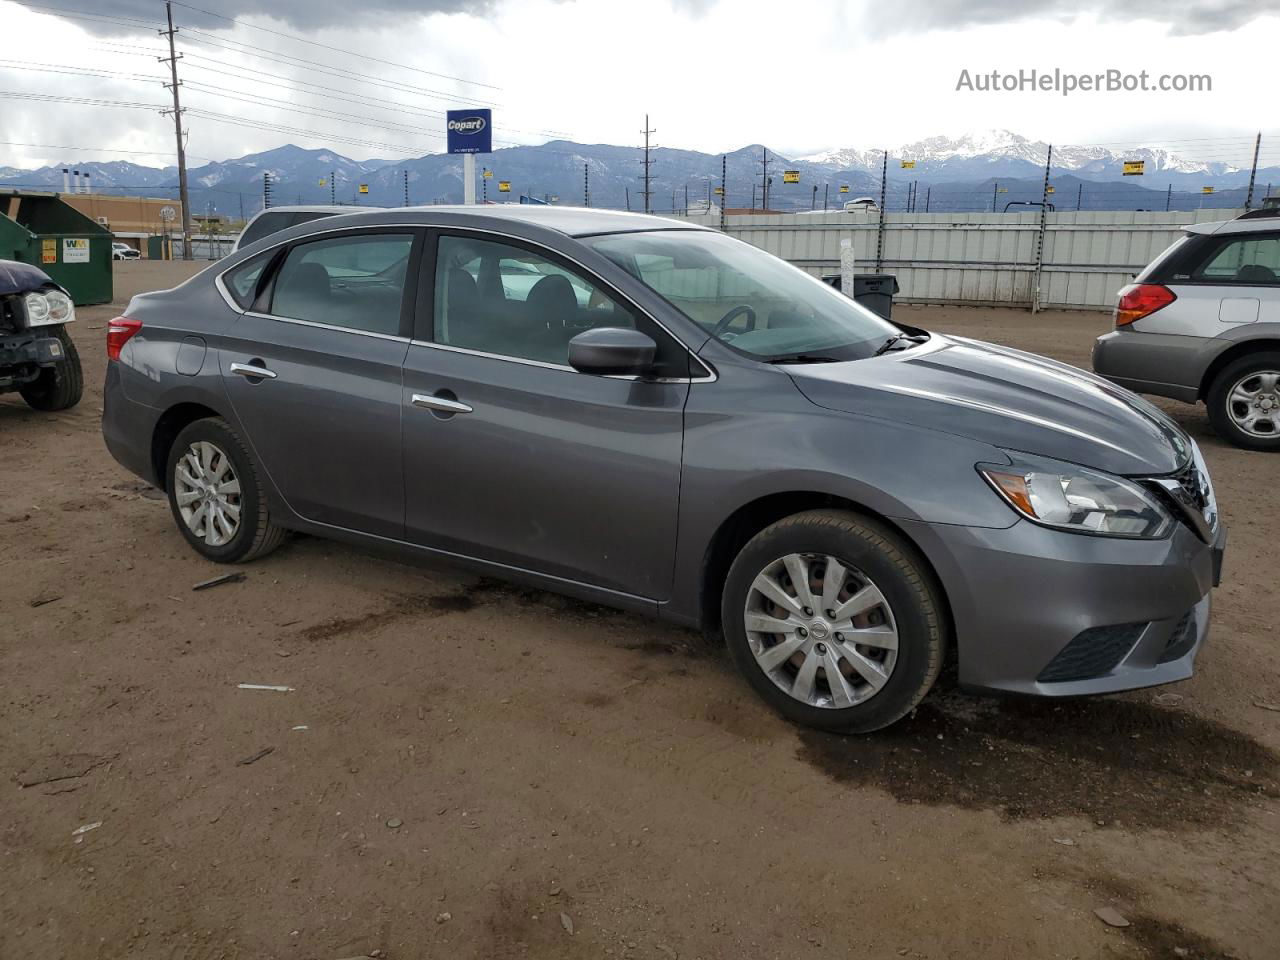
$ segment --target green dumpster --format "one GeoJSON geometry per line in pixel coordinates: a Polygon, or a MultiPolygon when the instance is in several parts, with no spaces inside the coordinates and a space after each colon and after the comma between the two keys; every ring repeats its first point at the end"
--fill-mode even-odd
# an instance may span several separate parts
{"type": "Polygon", "coordinates": [[[58,194],[0,190],[0,258],[21,261],[38,267],[66,289],[77,305],[108,303],[113,299],[111,232],[62,201],[58,194]]]}

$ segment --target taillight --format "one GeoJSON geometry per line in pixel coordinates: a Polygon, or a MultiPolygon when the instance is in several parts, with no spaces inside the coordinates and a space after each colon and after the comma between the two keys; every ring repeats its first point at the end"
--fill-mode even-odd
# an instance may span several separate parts
{"type": "Polygon", "coordinates": [[[109,360],[119,360],[121,351],[126,343],[142,329],[142,321],[126,317],[117,317],[109,322],[107,328],[107,356],[109,360]]]}
{"type": "Polygon", "coordinates": [[[1150,315],[1176,300],[1176,295],[1168,288],[1159,284],[1140,283],[1128,285],[1120,291],[1120,298],[1115,311],[1115,327],[1128,325],[1139,319],[1150,315]]]}

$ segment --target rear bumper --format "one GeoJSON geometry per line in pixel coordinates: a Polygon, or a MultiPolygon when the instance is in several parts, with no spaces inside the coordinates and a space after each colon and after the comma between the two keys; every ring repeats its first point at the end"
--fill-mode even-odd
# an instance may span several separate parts
{"type": "Polygon", "coordinates": [[[106,448],[120,464],[152,485],[159,486],[153,465],[150,449],[160,411],[129,399],[121,388],[119,362],[109,361],[104,382],[102,432],[106,448]]]}
{"type": "Polygon", "coordinates": [[[1023,521],[1003,530],[908,522],[903,525],[934,563],[950,601],[959,653],[960,683],[967,688],[1054,697],[1107,693],[1173,682],[1191,677],[1196,654],[1207,638],[1215,570],[1215,550],[1182,525],[1165,541],[1129,541],[1057,532],[1023,521]]]}
{"type": "Polygon", "coordinates": [[[1208,349],[1212,339],[1124,330],[1116,330],[1099,337],[1095,342],[1092,355],[1092,365],[1096,373],[1134,392],[1164,396],[1193,404],[1199,399],[1200,385],[1213,350],[1208,349]]]}

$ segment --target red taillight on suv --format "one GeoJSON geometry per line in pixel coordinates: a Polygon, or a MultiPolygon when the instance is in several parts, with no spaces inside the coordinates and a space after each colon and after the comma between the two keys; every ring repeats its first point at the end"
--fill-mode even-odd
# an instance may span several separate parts
{"type": "Polygon", "coordinates": [[[1115,324],[1117,328],[1130,324],[1137,320],[1150,315],[1176,300],[1176,295],[1168,288],[1160,284],[1140,283],[1128,285],[1120,291],[1120,297],[1115,312],[1115,324]]]}
{"type": "Polygon", "coordinates": [[[142,321],[126,317],[117,317],[109,322],[107,328],[107,353],[108,359],[114,361],[119,359],[122,348],[131,338],[142,329],[142,321]]]}

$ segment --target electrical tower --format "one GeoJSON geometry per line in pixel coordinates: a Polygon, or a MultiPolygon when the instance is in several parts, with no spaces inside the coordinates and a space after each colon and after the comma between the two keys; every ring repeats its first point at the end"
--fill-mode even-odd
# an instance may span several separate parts
{"type": "Polygon", "coordinates": [[[166,0],[166,10],[168,31],[157,31],[168,39],[169,58],[157,58],[161,62],[166,62],[170,65],[171,83],[163,85],[172,90],[173,100],[173,111],[163,110],[162,115],[172,112],[175,124],[180,203],[182,210],[183,257],[187,260],[194,259],[191,245],[192,221],[189,203],[188,184],[182,116],[183,111],[180,104],[179,83],[177,72],[177,62],[181,55],[175,52],[175,36],[177,32],[173,22],[171,4],[166,0]]]}

